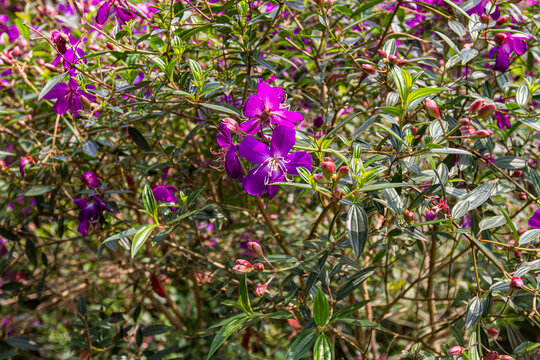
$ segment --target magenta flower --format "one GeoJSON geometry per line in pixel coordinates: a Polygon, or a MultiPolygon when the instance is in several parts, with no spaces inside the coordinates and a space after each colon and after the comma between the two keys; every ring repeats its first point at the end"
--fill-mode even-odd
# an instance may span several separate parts
{"type": "MultiPolygon", "coordinates": [[[[486,8],[486,6],[492,1],[490,0],[480,0],[477,4],[467,11],[466,11],[468,15],[476,14],[480,16],[485,12],[486,8]]],[[[498,19],[500,16],[500,11],[497,6],[494,12],[492,12],[490,16],[494,19],[498,19]]]]}
{"type": "Polygon", "coordinates": [[[80,198],[73,199],[80,210],[78,217],[79,222],[78,231],[81,235],[85,236],[87,235],[90,224],[97,224],[99,220],[103,219],[103,214],[104,210],[111,212],[107,207],[105,203],[98,197],[94,195],[91,200],[80,198]]]}
{"type": "Polygon", "coordinates": [[[24,157],[22,157],[20,158],[19,169],[20,173],[23,178],[25,177],[25,173],[24,169],[26,164],[29,163],[35,163],[34,159],[28,154],[24,157]]]}
{"type": "Polygon", "coordinates": [[[81,178],[81,181],[91,188],[99,187],[101,186],[101,182],[98,175],[93,173],[94,172],[86,172],[88,173],[83,174],[81,178]]]}
{"type": "Polygon", "coordinates": [[[78,111],[83,109],[81,98],[83,96],[89,100],[94,102],[95,97],[80,89],[77,81],[73,78],[71,76],[68,84],[62,82],[55,85],[43,98],[48,100],[57,99],[52,108],[59,114],[65,114],[69,108],[74,116],[79,116],[78,111]]]}
{"type": "Polygon", "coordinates": [[[534,229],[540,229],[540,209],[537,209],[533,215],[529,220],[528,222],[528,226],[534,229]]]}
{"type": "Polygon", "coordinates": [[[225,169],[230,178],[240,178],[243,174],[241,165],[238,157],[237,150],[237,146],[232,141],[230,130],[225,122],[221,122],[220,127],[220,133],[217,134],[216,138],[217,142],[221,148],[219,152],[212,152],[219,157],[217,160],[220,164],[219,169],[225,169]]]}
{"type": "Polygon", "coordinates": [[[519,55],[524,54],[528,49],[526,41],[532,39],[532,37],[527,35],[518,33],[512,34],[513,33],[508,33],[505,38],[502,42],[500,46],[492,51],[492,57],[496,52],[496,60],[494,68],[499,71],[504,72],[509,68],[512,51],[519,55]]]}
{"type": "Polygon", "coordinates": [[[279,125],[274,129],[269,149],[267,145],[252,137],[246,137],[239,146],[239,155],[251,162],[260,165],[251,170],[244,181],[244,188],[248,194],[255,196],[263,195],[267,190],[269,199],[272,199],[279,189],[279,185],[269,185],[276,182],[281,182],[287,178],[287,174],[298,175],[297,167],[302,167],[307,168],[310,172],[312,168],[312,159],[310,154],[306,152],[297,152],[289,154],[296,141],[296,133],[294,128],[283,125],[279,125]]]}
{"type": "Polygon", "coordinates": [[[97,23],[102,25],[106,22],[110,14],[116,14],[116,16],[120,25],[123,25],[136,17],[132,10],[129,9],[129,5],[123,4],[121,0],[113,0],[111,1],[105,1],[100,7],[97,12],[95,19],[97,23]],[[122,5],[124,6],[119,6],[118,4],[122,5]]]}
{"type": "Polygon", "coordinates": [[[161,201],[166,202],[175,203],[178,201],[177,200],[174,194],[178,191],[178,190],[171,185],[158,185],[152,189],[153,194],[156,201],[161,201]]]}
{"type": "Polygon", "coordinates": [[[249,97],[244,107],[244,115],[250,119],[240,125],[241,130],[249,134],[256,134],[260,129],[262,124],[266,126],[273,125],[283,125],[293,128],[295,125],[303,120],[303,115],[297,112],[291,111],[285,108],[283,104],[285,96],[283,89],[278,87],[272,87],[262,81],[258,84],[257,93],[249,97]]]}

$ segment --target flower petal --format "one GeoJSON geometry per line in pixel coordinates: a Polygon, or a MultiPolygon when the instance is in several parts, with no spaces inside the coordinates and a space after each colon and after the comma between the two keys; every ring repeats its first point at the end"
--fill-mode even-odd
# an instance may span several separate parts
{"type": "Polygon", "coordinates": [[[535,229],[540,229],[540,209],[537,209],[535,213],[533,215],[529,220],[528,222],[528,226],[535,229]]]}
{"type": "Polygon", "coordinates": [[[265,193],[267,189],[267,186],[265,182],[268,174],[268,169],[265,165],[261,165],[251,170],[249,174],[246,177],[244,181],[244,188],[247,193],[253,196],[259,196],[265,193]]]}
{"type": "Polygon", "coordinates": [[[294,128],[286,126],[280,125],[275,128],[272,136],[270,148],[270,152],[272,157],[283,157],[287,155],[292,148],[296,142],[296,133],[294,128]]]}
{"type": "MultiPolygon", "coordinates": [[[[268,196],[270,200],[273,198],[278,191],[280,187],[279,185],[269,185],[268,187],[267,185],[268,191],[268,196]]],[[[280,174],[271,179],[270,183],[280,182],[284,182],[283,181],[285,177],[284,174],[280,174]]]]}
{"type": "Polygon", "coordinates": [[[225,169],[230,178],[237,178],[241,176],[242,176],[242,169],[241,164],[238,157],[237,151],[237,147],[233,145],[230,150],[227,154],[225,162],[225,169]]]}
{"type": "Polygon", "coordinates": [[[260,98],[256,95],[253,95],[249,97],[244,106],[244,115],[249,118],[253,118],[261,116],[264,110],[264,105],[260,98]]]}
{"type": "Polygon", "coordinates": [[[287,173],[289,174],[298,175],[297,167],[303,167],[311,171],[312,169],[312,158],[310,154],[306,152],[296,152],[288,155],[286,158],[287,164],[286,162],[287,173]]]}
{"type": "Polygon", "coordinates": [[[248,134],[252,135],[256,133],[260,130],[260,118],[254,118],[254,119],[246,121],[240,124],[239,126],[242,131],[248,134]]]}
{"type": "Polygon", "coordinates": [[[519,55],[520,55],[524,54],[527,50],[528,49],[527,44],[523,39],[516,36],[514,36],[513,39],[513,50],[519,55]]]}
{"type": "Polygon", "coordinates": [[[280,93],[275,91],[273,87],[263,82],[260,82],[257,89],[257,95],[263,103],[265,110],[271,110],[271,111],[279,109],[281,103],[278,94],[280,93]]]}
{"type": "Polygon", "coordinates": [[[58,114],[62,115],[62,114],[66,113],[69,107],[69,103],[67,98],[65,97],[61,97],[60,96],[53,106],[53,110],[55,110],[58,114]]]}
{"type": "Polygon", "coordinates": [[[88,219],[85,219],[80,222],[80,223],[77,230],[82,236],[86,236],[87,235],[89,223],[90,223],[88,219]]]}
{"type": "Polygon", "coordinates": [[[302,114],[297,112],[284,109],[279,109],[272,112],[272,120],[278,120],[273,118],[277,117],[276,116],[280,118],[289,122],[296,123],[301,122],[304,118],[302,114]]]}
{"type": "Polygon", "coordinates": [[[65,83],[61,82],[61,83],[56,84],[47,94],[43,96],[43,99],[51,100],[52,99],[56,99],[62,97],[66,95],[68,91],[68,85],[65,83]]]}
{"type": "Polygon", "coordinates": [[[98,9],[95,20],[99,24],[104,24],[107,20],[109,16],[110,6],[111,8],[111,3],[107,1],[103,3],[103,5],[98,9]]]}
{"type": "Polygon", "coordinates": [[[504,72],[507,70],[510,64],[510,60],[509,55],[504,52],[504,51],[500,49],[497,51],[497,55],[495,64],[494,68],[499,71],[504,72]]]}
{"type": "Polygon", "coordinates": [[[251,137],[246,137],[241,143],[239,149],[239,156],[244,158],[253,163],[260,164],[266,161],[267,158],[270,157],[270,151],[267,145],[251,137]]]}

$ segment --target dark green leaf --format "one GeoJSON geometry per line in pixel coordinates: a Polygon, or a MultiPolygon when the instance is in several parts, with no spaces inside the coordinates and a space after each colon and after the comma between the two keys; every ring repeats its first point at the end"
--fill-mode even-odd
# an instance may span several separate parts
{"type": "Polygon", "coordinates": [[[136,128],[132,127],[128,127],[128,132],[130,137],[140,149],[146,152],[150,152],[152,150],[151,149],[148,143],[144,137],[136,128]]]}
{"type": "Polygon", "coordinates": [[[347,227],[349,238],[350,243],[352,247],[357,258],[361,255],[365,247],[368,238],[369,228],[369,224],[367,215],[362,207],[356,205],[352,205],[349,210],[347,216],[347,227]]]}
{"type": "Polygon", "coordinates": [[[331,342],[329,338],[323,333],[318,336],[318,337],[314,345],[313,352],[313,360],[334,360],[334,350],[331,342]]]}
{"type": "Polygon", "coordinates": [[[318,288],[314,302],[313,311],[313,317],[317,325],[321,327],[325,326],[328,320],[329,312],[329,304],[327,299],[325,295],[320,288],[318,288]]]}

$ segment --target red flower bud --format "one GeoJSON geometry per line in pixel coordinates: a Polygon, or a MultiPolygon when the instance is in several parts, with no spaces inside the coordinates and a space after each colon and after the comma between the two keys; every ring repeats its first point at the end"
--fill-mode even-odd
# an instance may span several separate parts
{"type": "Polygon", "coordinates": [[[495,360],[499,357],[498,352],[494,351],[490,351],[486,356],[486,360],[495,360]]]}
{"type": "Polygon", "coordinates": [[[524,287],[524,283],[520,276],[513,276],[510,283],[510,288],[515,289],[520,289],[524,287]]]}
{"type": "Polygon", "coordinates": [[[521,200],[525,201],[527,200],[527,196],[524,192],[520,192],[518,195],[520,199],[521,200]]]}
{"type": "Polygon", "coordinates": [[[399,60],[397,56],[393,55],[389,55],[388,57],[389,63],[393,65],[397,64],[399,60]]]}
{"type": "Polygon", "coordinates": [[[461,355],[463,352],[464,351],[462,347],[460,346],[454,346],[450,348],[448,353],[450,354],[448,355],[461,355]]]}
{"type": "Polygon", "coordinates": [[[504,42],[507,36],[506,34],[501,32],[496,34],[493,39],[496,43],[500,44],[504,42]]]}
{"type": "Polygon", "coordinates": [[[378,53],[381,59],[387,58],[388,56],[384,50],[380,49],[379,48],[378,53]]]}
{"type": "Polygon", "coordinates": [[[481,139],[489,137],[493,135],[494,134],[490,131],[486,129],[481,129],[476,131],[471,134],[471,137],[478,139],[481,139]]]}
{"type": "Polygon", "coordinates": [[[255,295],[259,297],[264,295],[263,294],[266,292],[267,285],[265,284],[259,284],[255,291],[255,295]]]}
{"type": "Polygon", "coordinates": [[[408,64],[408,60],[406,59],[399,59],[398,62],[398,66],[404,66],[408,64]]]}
{"type": "Polygon", "coordinates": [[[313,177],[314,180],[319,184],[323,185],[328,183],[328,182],[325,177],[321,174],[314,174],[313,177]]]}
{"type": "Polygon", "coordinates": [[[239,266],[240,265],[248,267],[253,268],[252,264],[248,261],[243,259],[237,259],[236,262],[239,266]]]}
{"type": "Polygon", "coordinates": [[[257,242],[251,241],[247,243],[247,246],[248,250],[252,252],[255,256],[262,258],[264,258],[263,250],[261,246],[257,242]]]}
{"type": "Polygon", "coordinates": [[[333,161],[332,159],[327,157],[321,164],[321,168],[325,177],[330,178],[336,170],[337,166],[336,165],[333,161]]]}
{"type": "Polygon", "coordinates": [[[470,105],[469,109],[469,113],[472,114],[476,113],[484,103],[484,100],[482,99],[477,99],[470,105]]]}
{"type": "Polygon", "coordinates": [[[522,251],[520,251],[516,249],[515,251],[514,249],[514,255],[517,259],[521,259],[523,256],[521,252],[522,251]]]}
{"type": "Polygon", "coordinates": [[[424,103],[425,109],[428,114],[429,115],[435,118],[440,119],[440,115],[437,103],[429,98],[424,99],[424,103]]]}
{"type": "Polygon", "coordinates": [[[518,229],[517,232],[519,236],[520,236],[528,230],[524,229],[518,229]]]}
{"type": "Polygon", "coordinates": [[[494,111],[495,109],[495,105],[493,104],[486,104],[481,107],[478,112],[477,117],[482,118],[486,118],[490,116],[494,111]]]}
{"type": "Polygon", "coordinates": [[[490,23],[489,22],[489,18],[486,14],[482,14],[480,17],[480,22],[484,24],[490,23]]]}
{"type": "Polygon", "coordinates": [[[368,64],[362,64],[361,66],[362,70],[368,73],[372,73],[376,72],[376,70],[372,65],[368,64]]]}
{"type": "Polygon", "coordinates": [[[496,25],[497,26],[501,26],[505,24],[510,18],[511,17],[507,14],[500,16],[498,20],[497,18],[496,25]]]}
{"type": "Polygon", "coordinates": [[[165,297],[165,292],[163,287],[157,276],[154,274],[152,274],[150,278],[151,282],[151,286],[153,290],[157,295],[161,297],[165,297]]]}
{"type": "Polygon", "coordinates": [[[414,213],[406,209],[404,209],[402,213],[403,213],[404,218],[407,223],[413,223],[414,221],[414,213]]]}
{"type": "Polygon", "coordinates": [[[491,336],[497,336],[499,332],[497,329],[493,328],[489,328],[488,330],[487,328],[487,333],[491,336]]]}
{"type": "Polygon", "coordinates": [[[512,175],[512,177],[520,177],[524,174],[523,173],[522,171],[518,169],[519,170],[515,170],[512,175]]]}
{"type": "Polygon", "coordinates": [[[347,166],[341,166],[338,171],[337,174],[337,178],[338,180],[348,175],[350,171],[350,168],[347,166]]]}
{"type": "Polygon", "coordinates": [[[418,132],[417,128],[414,126],[412,126],[411,129],[411,133],[414,135],[416,135],[418,132]]]}
{"type": "Polygon", "coordinates": [[[450,213],[450,209],[448,205],[444,204],[446,205],[442,205],[441,208],[441,212],[445,213],[443,214],[448,214],[450,213]]]}
{"type": "Polygon", "coordinates": [[[253,269],[253,267],[250,267],[242,265],[234,265],[232,269],[233,271],[239,274],[246,274],[252,271],[253,269]]]}
{"type": "Polygon", "coordinates": [[[261,263],[257,263],[255,267],[256,270],[259,271],[263,271],[264,269],[264,264],[261,263]]]}

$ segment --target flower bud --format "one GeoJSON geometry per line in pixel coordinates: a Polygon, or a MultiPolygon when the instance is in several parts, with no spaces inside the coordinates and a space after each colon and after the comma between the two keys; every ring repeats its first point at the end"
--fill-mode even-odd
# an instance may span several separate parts
{"type": "Polygon", "coordinates": [[[454,346],[450,348],[448,354],[451,355],[461,355],[463,352],[464,351],[462,347],[460,346],[454,346]]]}
{"type": "Polygon", "coordinates": [[[476,131],[471,134],[471,137],[477,139],[483,139],[492,136],[493,134],[492,132],[486,129],[481,129],[476,131]]]}
{"type": "Polygon", "coordinates": [[[539,163],[537,159],[529,159],[528,162],[528,166],[533,169],[536,169],[538,167],[538,163],[539,163]]]}
{"type": "Polygon", "coordinates": [[[264,258],[263,250],[259,243],[253,241],[249,241],[247,245],[248,250],[252,252],[255,256],[262,258],[264,258]]]}
{"type": "Polygon", "coordinates": [[[490,353],[489,351],[485,358],[487,360],[495,360],[499,357],[498,352],[494,351],[490,351],[490,353]]]}
{"type": "Polygon", "coordinates": [[[239,274],[246,274],[252,271],[253,269],[254,268],[242,265],[234,265],[232,269],[233,271],[239,274]]]}
{"type": "Polygon", "coordinates": [[[440,119],[440,115],[437,103],[429,98],[424,99],[424,103],[425,109],[428,114],[429,115],[435,118],[440,119]]]}
{"type": "Polygon", "coordinates": [[[413,223],[414,221],[414,213],[406,209],[404,209],[402,213],[403,213],[404,218],[407,223],[413,223]]]}
{"type": "Polygon", "coordinates": [[[520,200],[525,201],[527,200],[527,196],[524,192],[520,192],[518,195],[520,199],[520,200]]]}
{"type": "Polygon", "coordinates": [[[470,105],[469,110],[469,114],[473,114],[477,112],[484,103],[484,100],[482,99],[477,99],[470,105]]]}
{"type": "Polygon", "coordinates": [[[255,291],[255,295],[259,297],[264,295],[263,294],[266,292],[267,285],[265,284],[259,284],[255,291]]]}
{"type": "Polygon", "coordinates": [[[328,157],[327,156],[321,164],[321,168],[325,177],[328,178],[332,177],[333,174],[336,170],[336,165],[331,158],[328,157]]]}
{"type": "Polygon", "coordinates": [[[393,65],[397,64],[399,60],[397,56],[393,55],[389,55],[388,57],[389,63],[393,65]]]}
{"type": "Polygon", "coordinates": [[[321,174],[315,174],[314,173],[313,178],[318,184],[323,185],[327,184],[328,182],[326,178],[321,174]]]}
{"type": "Polygon", "coordinates": [[[362,64],[361,66],[362,70],[368,73],[372,73],[376,72],[376,70],[372,65],[368,64],[362,64]]]}
{"type": "Polygon", "coordinates": [[[224,118],[222,121],[223,124],[232,132],[236,134],[239,133],[240,129],[239,125],[238,124],[234,119],[230,118],[224,118]]]}
{"type": "Polygon", "coordinates": [[[318,115],[313,120],[313,125],[315,128],[319,128],[323,126],[324,124],[324,118],[322,116],[318,115]]]}
{"type": "Polygon", "coordinates": [[[501,26],[505,24],[510,18],[511,17],[507,14],[500,16],[498,20],[497,18],[496,25],[497,26],[501,26]]]}
{"type": "Polygon", "coordinates": [[[495,105],[493,104],[486,104],[481,107],[478,112],[477,117],[482,118],[486,118],[490,116],[494,111],[495,109],[495,105]]]}
{"type": "Polygon", "coordinates": [[[524,174],[523,173],[522,171],[518,169],[519,170],[515,170],[512,175],[512,177],[520,177],[524,174]]]}
{"type": "Polygon", "coordinates": [[[462,135],[463,136],[468,137],[472,136],[472,134],[476,131],[472,125],[465,125],[460,127],[460,131],[462,135]]]}
{"type": "Polygon", "coordinates": [[[445,214],[449,214],[450,212],[450,207],[447,205],[445,204],[441,206],[441,212],[445,214]]]}
{"type": "Polygon", "coordinates": [[[524,287],[524,283],[520,276],[513,276],[510,283],[510,288],[513,289],[520,289],[524,287]]]}
{"type": "Polygon", "coordinates": [[[351,169],[347,166],[345,165],[340,167],[337,173],[337,176],[336,176],[338,180],[348,175],[350,170],[351,169]]]}
{"type": "Polygon", "coordinates": [[[161,297],[165,297],[165,292],[163,287],[157,276],[154,274],[152,274],[150,278],[151,282],[151,286],[153,290],[157,295],[161,297]]]}
{"type": "Polygon", "coordinates": [[[501,32],[496,34],[493,39],[496,43],[500,44],[504,42],[505,41],[507,36],[506,34],[501,32]]]}
{"type": "Polygon", "coordinates": [[[379,48],[378,53],[381,59],[384,59],[388,57],[388,56],[384,50],[380,49],[379,48]]]}
{"type": "Polygon", "coordinates": [[[508,355],[501,355],[498,357],[502,360],[514,360],[514,358],[508,355]]]}
{"type": "Polygon", "coordinates": [[[493,336],[497,336],[499,332],[497,329],[493,328],[491,328],[487,329],[487,331],[488,335],[493,336]]]}
{"type": "Polygon", "coordinates": [[[335,190],[333,194],[334,199],[336,199],[338,201],[342,199],[344,194],[342,190],[338,188],[338,189],[335,190]]]}
{"type": "Polygon", "coordinates": [[[522,251],[520,251],[516,249],[515,251],[514,249],[514,255],[517,259],[521,259],[523,256],[521,252],[522,251]]]}
{"type": "Polygon", "coordinates": [[[243,259],[237,259],[236,262],[239,265],[245,266],[253,268],[252,264],[248,261],[243,259]]]}
{"type": "Polygon", "coordinates": [[[414,126],[411,127],[411,132],[413,135],[417,135],[418,131],[416,127],[414,126]]]}
{"type": "Polygon", "coordinates": [[[520,236],[528,230],[524,229],[518,229],[517,232],[519,236],[520,236]]]}
{"type": "Polygon", "coordinates": [[[488,24],[489,22],[489,18],[486,14],[482,14],[480,17],[480,22],[484,24],[488,24]]]}
{"type": "Polygon", "coordinates": [[[258,263],[255,265],[255,269],[258,271],[263,271],[264,269],[264,264],[262,263],[258,263]]]}
{"type": "Polygon", "coordinates": [[[406,59],[399,59],[398,62],[398,66],[404,66],[408,64],[408,60],[406,59]]]}

